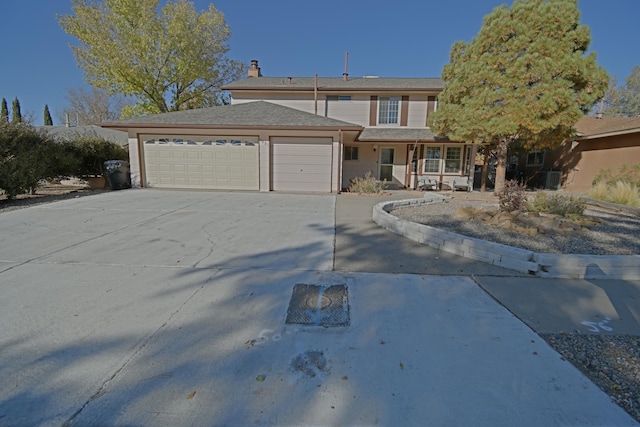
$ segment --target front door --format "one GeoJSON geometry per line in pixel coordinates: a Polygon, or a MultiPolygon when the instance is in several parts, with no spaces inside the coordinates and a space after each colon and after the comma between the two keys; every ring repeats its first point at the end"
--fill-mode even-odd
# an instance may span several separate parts
{"type": "Polygon", "coordinates": [[[388,182],[393,182],[393,169],[395,149],[393,148],[386,148],[382,147],[380,150],[379,169],[379,180],[385,180],[388,182]]]}

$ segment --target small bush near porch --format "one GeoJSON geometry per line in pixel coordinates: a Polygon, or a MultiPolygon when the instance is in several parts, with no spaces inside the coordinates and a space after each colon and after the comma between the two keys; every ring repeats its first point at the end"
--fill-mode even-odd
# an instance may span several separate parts
{"type": "Polygon", "coordinates": [[[349,192],[363,194],[379,194],[383,192],[387,188],[388,184],[386,180],[381,181],[372,176],[372,172],[367,172],[364,177],[357,177],[350,180],[351,184],[348,189],[349,192]]]}

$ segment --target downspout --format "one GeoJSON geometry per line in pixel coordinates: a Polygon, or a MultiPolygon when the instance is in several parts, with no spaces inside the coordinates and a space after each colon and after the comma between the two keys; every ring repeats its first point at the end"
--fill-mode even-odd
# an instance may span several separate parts
{"type": "Polygon", "coordinates": [[[339,129],[339,147],[338,160],[339,164],[338,171],[338,188],[337,193],[340,194],[341,192],[342,186],[343,164],[343,133],[341,129],[339,129]]]}

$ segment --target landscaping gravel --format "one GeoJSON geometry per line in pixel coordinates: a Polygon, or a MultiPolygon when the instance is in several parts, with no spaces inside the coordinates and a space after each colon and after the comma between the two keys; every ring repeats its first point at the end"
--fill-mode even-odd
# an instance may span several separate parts
{"type": "Polygon", "coordinates": [[[460,206],[468,206],[481,207],[482,203],[465,200],[448,199],[443,202],[439,202],[412,207],[396,209],[391,213],[402,219],[443,229],[467,236],[543,253],[583,254],[600,255],[629,255],[640,254],[640,217],[627,213],[611,211],[600,207],[588,205],[584,215],[600,218],[602,223],[592,227],[588,231],[572,233],[564,236],[560,235],[540,234],[534,237],[525,236],[515,231],[509,231],[488,226],[484,223],[476,220],[461,220],[455,218],[456,209],[460,206]]]}
{"type": "Polygon", "coordinates": [[[640,423],[640,337],[627,335],[594,335],[572,334],[542,334],[541,337],[568,361],[575,366],[611,397],[613,401],[625,410],[640,423]]]}
{"type": "MultiPolygon", "coordinates": [[[[394,210],[392,214],[402,219],[424,224],[472,237],[539,252],[556,253],[573,253],[603,255],[627,255],[640,254],[640,216],[589,205],[584,214],[602,219],[602,223],[585,232],[578,232],[565,236],[539,234],[534,237],[524,236],[516,232],[491,227],[480,221],[459,220],[455,218],[456,209],[460,206],[482,207],[483,203],[478,201],[448,199],[442,202],[394,210]]],[[[628,335],[592,335],[572,333],[542,334],[541,337],[565,359],[570,362],[610,396],[612,400],[640,422],[640,337],[628,335]]],[[[498,207],[486,203],[483,207],[498,207]]]]}

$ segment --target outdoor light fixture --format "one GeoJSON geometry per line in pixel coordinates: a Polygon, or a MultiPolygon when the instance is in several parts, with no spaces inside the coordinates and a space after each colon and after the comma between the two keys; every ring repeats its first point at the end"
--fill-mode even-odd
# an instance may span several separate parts
{"type": "Polygon", "coordinates": [[[377,145],[373,145],[373,150],[375,153],[377,149],[377,145]]]}

